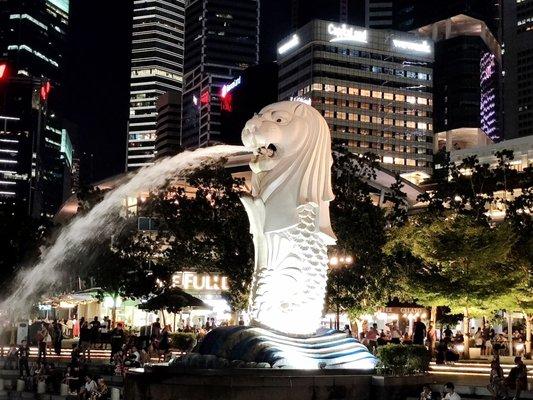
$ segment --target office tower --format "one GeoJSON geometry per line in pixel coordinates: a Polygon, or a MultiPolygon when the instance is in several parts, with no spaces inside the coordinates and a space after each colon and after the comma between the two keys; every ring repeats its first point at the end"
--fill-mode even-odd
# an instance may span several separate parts
{"type": "Polygon", "coordinates": [[[463,136],[464,145],[472,141],[478,146],[487,141],[485,137],[495,142],[502,139],[501,128],[500,86],[501,64],[501,49],[498,42],[484,22],[465,15],[459,15],[419,28],[418,33],[435,42],[434,85],[434,128],[439,141],[450,143],[450,136],[463,136]]]}
{"type": "Polygon", "coordinates": [[[371,28],[378,28],[389,29],[393,27],[394,21],[394,12],[393,14],[394,5],[393,0],[365,0],[365,26],[371,28]]]}
{"type": "Polygon", "coordinates": [[[262,108],[277,101],[278,65],[274,62],[253,66],[247,69],[233,81],[224,86],[222,90],[221,119],[221,132],[227,144],[242,144],[241,133],[246,123],[254,114],[259,112],[262,108]]]}
{"type": "Polygon", "coordinates": [[[505,49],[504,58],[505,84],[504,88],[505,94],[505,138],[512,138],[533,135],[533,13],[533,0],[519,0],[504,2],[504,41],[505,49]]]}
{"type": "Polygon", "coordinates": [[[181,93],[183,80],[184,24],[185,17],[184,12],[185,0],[134,0],[132,39],[131,75],[130,94],[130,112],[128,128],[127,171],[152,164],[155,153],[156,127],[157,112],[156,105],[158,97],[169,91],[181,93]]]}
{"type": "Polygon", "coordinates": [[[344,23],[359,25],[364,23],[364,12],[365,0],[291,0],[291,9],[292,29],[298,29],[314,19],[321,19],[344,23]]]}
{"type": "Polygon", "coordinates": [[[181,145],[185,148],[192,148],[205,146],[218,142],[225,142],[220,133],[221,91],[223,86],[233,81],[247,68],[258,63],[259,51],[259,0],[241,0],[237,1],[217,0],[190,0],[186,7],[186,18],[184,79],[185,83],[183,97],[181,145]]]}
{"type": "Polygon", "coordinates": [[[279,81],[279,100],[297,99],[309,103],[322,113],[329,125],[334,142],[342,143],[355,153],[374,152],[384,167],[402,173],[418,171],[426,174],[431,171],[433,155],[432,85],[433,42],[429,39],[423,39],[416,35],[397,31],[369,29],[320,20],[314,20],[279,43],[278,47],[279,81]]]}
{"type": "Polygon", "coordinates": [[[391,0],[393,4],[393,28],[401,30],[408,31],[462,14],[483,21],[489,29],[494,37],[500,40],[501,37],[502,7],[503,0],[410,0],[391,0]]]}
{"type": "Polygon", "coordinates": [[[64,57],[69,21],[69,0],[3,0],[0,7],[0,100],[0,208],[12,214],[22,213],[37,217],[52,217],[58,209],[68,192],[69,176],[72,165],[72,145],[62,117],[63,87],[65,62],[64,57]]]}
{"type": "Polygon", "coordinates": [[[180,149],[181,117],[181,93],[177,92],[168,92],[157,99],[157,114],[156,135],[155,150],[157,159],[172,156],[178,153],[180,149]]]}

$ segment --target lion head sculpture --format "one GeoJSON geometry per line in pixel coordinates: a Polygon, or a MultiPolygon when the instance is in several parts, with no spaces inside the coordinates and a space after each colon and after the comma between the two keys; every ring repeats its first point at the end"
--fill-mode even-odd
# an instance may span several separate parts
{"type": "Polygon", "coordinates": [[[297,208],[308,203],[315,203],[319,209],[319,231],[325,235],[330,243],[336,238],[331,228],[329,213],[329,202],[334,199],[331,181],[331,168],[333,161],[331,153],[331,139],[328,125],[319,112],[312,107],[300,102],[283,101],[267,106],[247,122],[242,132],[242,140],[245,146],[254,149],[254,156],[249,164],[252,170],[252,195],[256,198],[261,198],[265,204],[266,212],[265,231],[278,230],[292,225],[297,222],[297,208]],[[276,212],[269,213],[269,208],[276,212]],[[268,217],[275,214],[275,218],[268,217]]]}

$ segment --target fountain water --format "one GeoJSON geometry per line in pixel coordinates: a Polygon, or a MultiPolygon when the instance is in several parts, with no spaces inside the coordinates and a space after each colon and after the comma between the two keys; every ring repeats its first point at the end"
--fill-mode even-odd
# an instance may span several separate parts
{"type": "Polygon", "coordinates": [[[221,145],[212,147],[199,149],[193,152],[185,152],[163,160],[149,167],[141,169],[126,182],[110,192],[86,215],[76,218],[62,229],[53,245],[45,249],[37,263],[29,269],[21,270],[15,279],[12,293],[0,303],[0,310],[5,310],[18,317],[26,311],[31,304],[31,297],[59,282],[62,274],[62,266],[75,262],[85,267],[90,261],[91,249],[99,239],[108,238],[121,228],[120,219],[120,212],[124,199],[129,196],[135,196],[141,191],[154,190],[163,186],[169,178],[174,177],[186,170],[196,167],[203,161],[207,159],[217,159],[246,151],[246,147],[221,145]]]}

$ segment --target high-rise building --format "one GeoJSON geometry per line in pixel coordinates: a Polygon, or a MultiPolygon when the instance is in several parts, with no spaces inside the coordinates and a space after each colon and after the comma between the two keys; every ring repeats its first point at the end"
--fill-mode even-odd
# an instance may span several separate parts
{"type": "Polygon", "coordinates": [[[376,28],[389,29],[394,26],[394,5],[393,0],[365,0],[365,26],[371,28],[376,28]]]}
{"type": "Polygon", "coordinates": [[[401,30],[408,31],[459,15],[465,15],[483,21],[489,29],[494,37],[500,40],[501,36],[502,22],[502,6],[503,0],[436,0],[390,0],[393,4],[393,28],[401,30]]]}
{"type": "Polygon", "coordinates": [[[500,77],[501,73],[501,49],[497,40],[483,21],[464,15],[459,15],[418,28],[418,33],[435,42],[435,56],[433,85],[434,113],[434,129],[440,141],[449,140],[450,135],[484,135],[494,142],[502,140],[501,125],[500,77]]]}
{"type": "Polygon", "coordinates": [[[36,217],[52,217],[59,208],[67,193],[72,165],[72,146],[62,115],[64,71],[65,65],[64,57],[69,23],[69,0],[5,0],[0,3],[0,197],[0,208],[12,213],[24,213],[36,217]]]}
{"type": "Polygon", "coordinates": [[[505,1],[504,6],[504,59],[505,83],[504,87],[505,95],[504,99],[505,123],[505,138],[510,138],[533,135],[533,13],[533,0],[517,0],[515,1],[505,1]]]}
{"type": "Polygon", "coordinates": [[[364,24],[364,10],[365,0],[291,0],[291,20],[292,29],[298,29],[315,19],[321,19],[350,24],[359,25],[364,24]]]}
{"type": "Polygon", "coordinates": [[[130,112],[128,130],[127,170],[132,170],[151,164],[155,154],[156,126],[157,113],[156,104],[158,97],[169,91],[182,92],[184,42],[185,0],[134,0],[132,40],[130,99],[130,112]]]}
{"type": "Polygon", "coordinates": [[[157,126],[155,147],[156,153],[156,158],[162,158],[175,155],[179,152],[180,148],[181,118],[181,93],[177,92],[168,92],[158,98],[157,103],[157,126]]]}
{"type": "Polygon", "coordinates": [[[181,145],[186,148],[202,147],[217,142],[225,142],[220,132],[221,94],[222,87],[237,78],[243,70],[258,63],[259,51],[259,0],[241,0],[237,1],[217,0],[189,0],[186,9],[186,18],[184,79],[185,83],[183,96],[182,129],[181,145]]]}
{"type": "Polygon", "coordinates": [[[414,34],[388,30],[368,29],[315,19],[279,43],[278,48],[279,80],[279,100],[295,99],[307,102],[320,111],[328,123],[334,142],[342,143],[355,153],[373,152],[385,168],[402,173],[412,173],[418,171],[426,175],[432,169],[433,151],[432,88],[433,84],[433,43],[431,39],[422,38],[414,34]]]}

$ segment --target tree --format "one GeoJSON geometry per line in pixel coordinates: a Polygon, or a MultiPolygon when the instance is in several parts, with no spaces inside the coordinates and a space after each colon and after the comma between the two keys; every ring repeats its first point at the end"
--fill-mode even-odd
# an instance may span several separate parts
{"type": "MultiPolygon", "coordinates": [[[[517,278],[508,262],[517,239],[511,228],[506,224],[491,227],[481,223],[472,216],[449,213],[446,218],[429,220],[424,216],[414,219],[396,231],[394,237],[385,247],[391,254],[399,249],[407,251],[420,260],[422,268],[415,263],[416,269],[405,268],[403,282],[416,300],[431,306],[444,305],[450,307],[452,313],[461,313],[465,316],[463,328],[465,337],[469,335],[469,324],[472,317],[485,315],[489,312],[498,308],[498,296],[505,293],[516,284],[517,278]]],[[[468,341],[465,339],[465,350],[468,355],[468,341]]]]}
{"type": "Polygon", "coordinates": [[[332,227],[337,237],[337,245],[330,248],[330,256],[352,257],[352,263],[342,262],[330,268],[328,280],[327,307],[332,308],[338,306],[348,313],[352,321],[359,322],[361,316],[375,311],[376,307],[385,305],[394,290],[393,273],[386,257],[381,250],[386,241],[385,228],[387,224],[387,218],[385,212],[373,203],[371,195],[372,189],[368,181],[375,178],[376,158],[373,154],[355,155],[340,147],[336,147],[334,153],[333,177],[332,181],[335,199],[330,206],[332,227]]]}
{"type": "MultiPolygon", "coordinates": [[[[225,160],[218,162],[209,162],[194,170],[184,177],[186,185],[170,180],[164,188],[151,193],[138,207],[138,217],[150,218],[153,230],[138,231],[134,220],[119,234],[113,237],[112,245],[103,245],[104,251],[89,273],[103,292],[116,297],[146,298],[158,292],[158,288],[171,286],[173,274],[179,271],[218,272],[228,277],[230,290],[225,294],[234,310],[245,309],[248,298],[248,293],[253,267],[253,247],[246,214],[239,197],[244,189],[244,181],[233,177],[224,166],[225,160]]],[[[100,193],[88,190],[89,198],[99,197],[100,193]]]]}
{"type": "MultiPolygon", "coordinates": [[[[449,305],[453,312],[463,313],[465,334],[468,334],[469,319],[473,316],[483,315],[502,306],[503,300],[518,288],[529,284],[525,267],[519,268],[518,249],[523,247],[524,237],[530,237],[531,203],[528,186],[531,182],[531,171],[521,174],[511,168],[512,151],[497,152],[498,164],[494,169],[487,164],[480,164],[476,156],[466,158],[458,165],[451,162],[447,153],[439,155],[441,168],[433,175],[432,190],[420,196],[420,200],[427,202],[426,212],[410,218],[408,225],[392,230],[386,250],[404,265],[398,270],[404,271],[400,280],[405,291],[426,305],[436,306],[449,305]],[[506,222],[494,224],[486,210],[495,204],[508,210],[506,222]],[[517,188],[525,188],[519,197],[512,191],[517,188]]],[[[468,351],[468,340],[464,344],[468,351]]]]}

